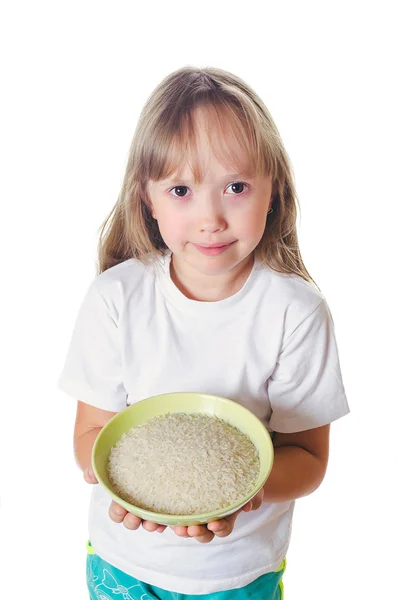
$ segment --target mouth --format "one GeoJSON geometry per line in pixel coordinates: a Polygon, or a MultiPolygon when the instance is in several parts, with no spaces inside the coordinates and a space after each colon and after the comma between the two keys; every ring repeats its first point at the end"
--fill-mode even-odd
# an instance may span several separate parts
{"type": "Polygon", "coordinates": [[[235,240],[229,243],[207,244],[197,244],[193,243],[193,245],[200,253],[211,256],[221,254],[233,245],[237,240],[235,240]]]}

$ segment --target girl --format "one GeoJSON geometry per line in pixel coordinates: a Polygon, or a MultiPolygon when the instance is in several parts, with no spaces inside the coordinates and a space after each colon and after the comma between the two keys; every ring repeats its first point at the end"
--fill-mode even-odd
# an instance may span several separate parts
{"type": "Polygon", "coordinates": [[[314,491],[322,482],[327,466],[330,423],[349,412],[341,375],[332,319],[326,302],[305,267],[299,250],[296,227],[297,202],[290,163],[276,127],[261,99],[241,79],[220,69],[184,67],[166,77],[154,91],[142,111],[131,146],[126,172],[119,199],[102,226],[99,247],[99,272],[89,286],[78,315],[59,386],[78,401],[74,438],[76,459],[88,483],[97,483],[91,468],[91,449],[100,430],[113,415],[143,398],[168,392],[195,391],[218,395],[240,402],[261,419],[271,433],[276,454],[270,478],[254,500],[229,518],[203,526],[169,528],[141,520],[112,501],[99,484],[94,486],[90,507],[87,575],[90,598],[155,598],[282,599],[282,580],[295,500],[314,491]]]}

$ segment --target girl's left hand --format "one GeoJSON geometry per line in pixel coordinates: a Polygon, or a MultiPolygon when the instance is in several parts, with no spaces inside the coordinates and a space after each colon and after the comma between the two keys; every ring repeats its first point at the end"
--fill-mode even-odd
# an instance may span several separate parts
{"type": "Polygon", "coordinates": [[[252,510],[257,510],[262,504],[264,496],[264,491],[262,487],[261,489],[250,502],[234,513],[221,520],[208,523],[207,525],[196,525],[187,527],[183,526],[177,526],[171,527],[178,536],[186,538],[194,538],[201,543],[209,543],[215,536],[220,537],[226,537],[232,533],[237,516],[242,512],[248,512],[252,510]]]}

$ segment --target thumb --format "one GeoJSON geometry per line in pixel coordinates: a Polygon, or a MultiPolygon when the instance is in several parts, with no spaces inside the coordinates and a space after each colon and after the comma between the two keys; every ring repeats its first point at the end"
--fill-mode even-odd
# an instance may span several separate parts
{"type": "Polygon", "coordinates": [[[91,484],[95,484],[99,482],[98,481],[93,471],[92,467],[87,467],[84,471],[83,476],[84,474],[84,479],[87,483],[91,484]]]}

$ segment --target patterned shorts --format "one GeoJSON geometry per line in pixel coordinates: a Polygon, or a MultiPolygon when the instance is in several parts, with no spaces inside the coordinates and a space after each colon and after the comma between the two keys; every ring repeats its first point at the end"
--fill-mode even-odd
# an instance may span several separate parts
{"type": "Polygon", "coordinates": [[[118,569],[99,557],[93,549],[89,541],[87,547],[87,564],[86,571],[90,600],[217,600],[284,600],[282,577],[286,567],[286,560],[284,560],[279,570],[263,575],[243,588],[200,595],[188,595],[167,591],[140,581],[118,569]]]}

